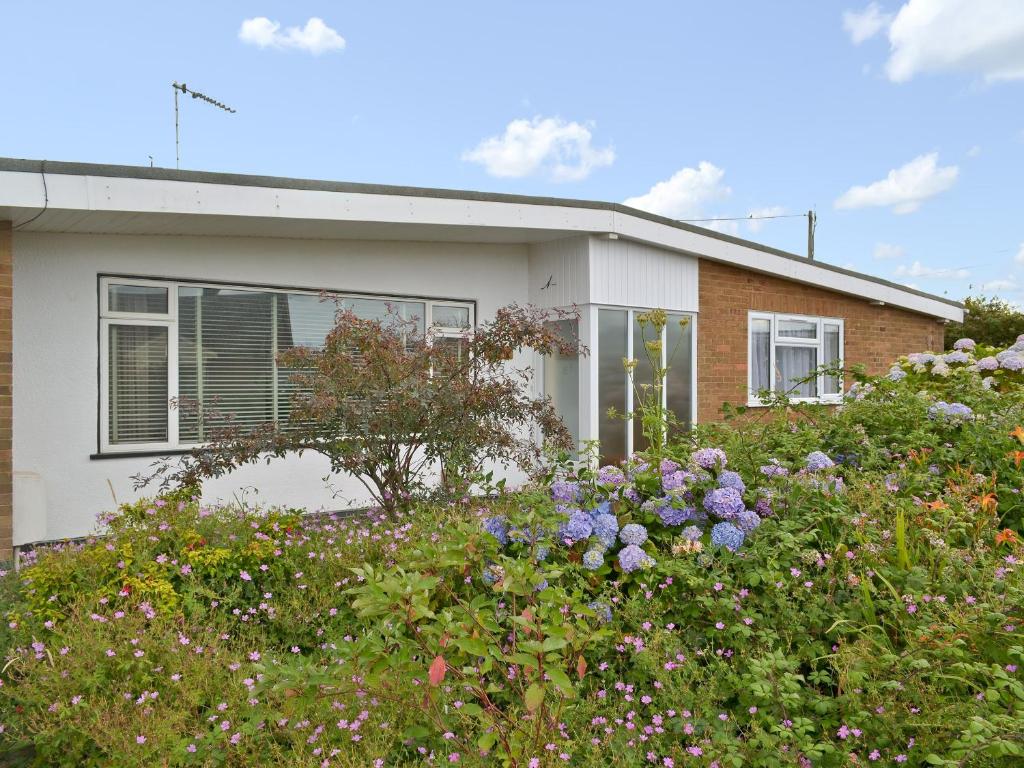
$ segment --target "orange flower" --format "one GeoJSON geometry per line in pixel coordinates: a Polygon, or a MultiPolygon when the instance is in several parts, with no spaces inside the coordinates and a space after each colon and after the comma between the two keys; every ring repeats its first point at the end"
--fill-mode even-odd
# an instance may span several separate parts
{"type": "Polygon", "coordinates": [[[1024,451],[1016,450],[1007,454],[1008,458],[1013,458],[1016,468],[1020,468],[1022,461],[1024,461],[1024,451]]]}
{"type": "Polygon", "coordinates": [[[998,504],[998,500],[995,494],[991,492],[982,496],[975,497],[975,500],[978,501],[982,510],[988,512],[994,512],[998,504]]]}
{"type": "Polygon", "coordinates": [[[1005,543],[1012,545],[1019,543],[1018,535],[1011,529],[1006,528],[995,535],[995,543],[997,546],[1005,543]]]}
{"type": "Polygon", "coordinates": [[[934,511],[944,509],[948,509],[948,505],[941,499],[936,500],[931,502],[920,502],[921,506],[930,511],[934,511]]]}
{"type": "Polygon", "coordinates": [[[1015,428],[1009,435],[1016,438],[1023,446],[1024,444],[1024,427],[1019,425],[1015,427],[1015,428]]]}

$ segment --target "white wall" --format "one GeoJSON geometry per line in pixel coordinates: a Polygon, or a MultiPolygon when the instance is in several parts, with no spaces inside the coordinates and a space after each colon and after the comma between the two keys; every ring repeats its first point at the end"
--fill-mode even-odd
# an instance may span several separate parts
{"type": "MultiPolygon", "coordinates": [[[[488,319],[500,305],[528,301],[528,248],[518,245],[263,239],[251,238],[87,235],[14,233],[14,472],[23,480],[15,493],[15,515],[24,531],[41,530],[27,539],[15,530],[15,543],[84,535],[93,530],[96,513],[113,508],[110,484],[120,503],[137,497],[129,477],[150,465],[152,458],[89,459],[97,452],[98,274],[112,273],[191,280],[215,280],[343,291],[359,291],[477,300],[477,321],[488,319]],[[41,507],[45,509],[45,526],[37,525],[41,507]]],[[[334,478],[345,498],[334,498],[324,485],[327,461],[311,455],[242,469],[230,477],[207,484],[207,501],[230,499],[237,492],[261,503],[339,510],[352,500],[365,501],[365,493],[354,478],[334,478]]]]}
{"type": "Polygon", "coordinates": [[[693,312],[698,311],[698,261],[695,257],[620,238],[614,240],[590,237],[589,291],[591,303],[599,304],[693,312]]]}

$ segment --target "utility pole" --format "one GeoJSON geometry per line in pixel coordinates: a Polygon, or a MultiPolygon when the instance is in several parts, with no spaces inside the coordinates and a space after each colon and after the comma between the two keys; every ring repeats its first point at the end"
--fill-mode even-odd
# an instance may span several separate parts
{"type": "Polygon", "coordinates": [[[236,110],[202,93],[193,90],[189,90],[184,83],[173,82],[172,87],[174,91],[175,119],[176,165],[180,170],[180,145],[179,122],[179,110],[178,93],[191,95],[193,99],[198,99],[206,102],[220,109],[229,113],[235,113],[236,110]]]}
{"type": "Polygon", "coordinates": [[[814,260],[814,236],[816,225],[816,213],[812,210],[807,211],[808,225],[808,234],[807,257],[810,260],[814,260]]]}

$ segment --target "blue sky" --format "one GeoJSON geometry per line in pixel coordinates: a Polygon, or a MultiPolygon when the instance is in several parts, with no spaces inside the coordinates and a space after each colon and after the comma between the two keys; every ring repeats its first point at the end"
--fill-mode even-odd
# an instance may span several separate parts
{"type": "MultiPolygon", "coordinates": [[[[957,298],[982,291],[1024,304],[1024,7],[1019,0],[940,0],[756,3],[739,1],[618,3],[542,0],[500,4],[457,2],[27,2],[5,0],[0,53],[6,77],[0,155],[108,163],[174,165],[172,80],[179,80],[238,109],[233,116],[187,98],[182,106],[182,168],[498,191],[625,201],[683,219],[818,211],[817,258],[957,298]]],[[[714,225],[795,253],[805,253],[807,223],[800,217],[714,225]]]]}

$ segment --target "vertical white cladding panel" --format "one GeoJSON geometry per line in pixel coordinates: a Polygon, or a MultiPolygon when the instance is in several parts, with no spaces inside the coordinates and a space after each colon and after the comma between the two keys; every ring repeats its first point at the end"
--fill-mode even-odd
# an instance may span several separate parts
{"type": "Polygon", "coordinates": [[[698,260],[694,257],[623,239],[613,240],[593,236],[590,240],[590,303],[694,312],[698,310],[698,260]]]}
{"type": "Polygon", "coordinates": [[[585,304],[588,300],[589,290],[589,260],[590,238],[586,236],[578,236],[542,243],[532,244],[529,248],[529,303],[545,309],[585,304]]]}

